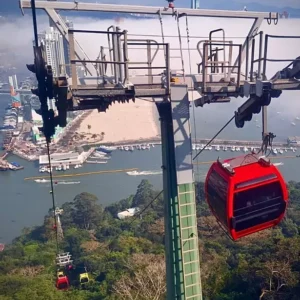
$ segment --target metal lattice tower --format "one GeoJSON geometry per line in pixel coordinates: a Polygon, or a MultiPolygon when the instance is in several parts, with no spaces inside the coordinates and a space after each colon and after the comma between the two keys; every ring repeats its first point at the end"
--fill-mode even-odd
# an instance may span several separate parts
{"type": "MultiPolygon", "coordinates": [[[[268,45],[268,39],[284,37],[266,35],[264,40],[263,33],[258,31],[263,21],[267,20],[269,24],[278,21],[278,14],[274,13],[237,11],[217,11],[211,10],[155,7],[90,3],[83,3],[36,1],[35,9],[44,9],[69,44],[71,69],[71,78],[60,77],[53,80],[53,90],[58,109],[58,121],[61,126],[66,126],[66,111],[93,109],[105,112],[114,102],[125,103],[140,98],[154,99],[160,116],[162,147],[165,229],[165,245],[167,277],[167,300],[202,300],[202,292],[199,257],[199,248],[194,180],[193,173],[189,105],[189,91],[196,91],[200,96],[194,100],[197,107],[210,103],[229,102],[231,97],[249,97],[246,103],[239,108],[235,116],[236,125],[242,128],[245,121],[251,120],[252,113],[259,113],[262,106],[263,114],[263,135],[267,134],[266,106],[270,104],[270,99],[280,96],[282,89],[300,89],[300,66],[298,60],[293,59],[289,65],[269,80],[266,77],[268,45]],[[128,32],[112,25],[106,30],[70,30],[56,10],[93,11],[144,14],[160,16],[195,17],[214,17],[251,19],[254,21],[243,44],[236,44],[226,38],[225,31],[221,29],[211,31],[206,39],[199,40],[197,48],[199,55],[198,71],[194,74],[185,73],[179,75],[171,69],[171,44],[149,40],[146,34],[144,39],[131,38],[128,32]],[[108,36],[108,51],[101,47],[100,54],[95,60],[89,59],[73,35],[85,33],[108,36]],[[146,51],[146,61],[129,61],[128,54],[132,46],[143,46],[146,51]],[[76,64],[82,64],[90,75],[96,72],[97,76],[78,79],[76,64]],[[159,67],[153,65],[153,61],[159,49],[163,51],[164,60],[159,67]],[[135,76],[129,72],[142,69],[147,70],[145,75],[135,76]],[[255,57],[255,44],[258,38],[259,58],[255,57]],[[223,35],[222,41],[214,36],[217,32],[223,35]],[[234,59],[233,48],[237,49],[238,55],[234,59]],[[254,72],[254,65],[258,67],[258,72],[254,72]],[[159,74],[155,74],[156,69],[160,69],[159,74]]],[[[30,0],[20,0],[20,8],[31,8],[30,0]]],[[[193,1],[191,5],[197,6],[197,1],[193,1]]]]}

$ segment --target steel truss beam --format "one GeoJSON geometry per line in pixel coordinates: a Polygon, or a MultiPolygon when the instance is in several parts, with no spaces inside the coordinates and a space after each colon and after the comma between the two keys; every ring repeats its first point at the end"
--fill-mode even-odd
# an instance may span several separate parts
{"type": "MultiPolygon", "coordinates": [[[[116,5],[93,3],[74,3],[70,2],[46,1],[36,1],[35,5],[37,9],[57,9],[62,10],[85,11],[97,11],[119,13],[155,14],[156,15],[160,10],[162,15],[173,15],[174,11],[171,9],[163,9],[160,7],[145,6],[123,5],[116,5]]],[[[182,14],[185,14],[189,16],[200,17],[212,17],[235,18],[254,19],[258,18],[278,20],[278,13],[257,12],[241,11],[232,11],[210,10],[179,8],[174,9],[178,11],[182,14]]],[[[20,0],[20,5],[21,9],[26,8],[31,8],[30,0],[20,0]]]]}
{"type": "MultiPolygon", "coordinates": [[[[49,17],[53,21],[56,26],[58,30],[68,43],[69,43],[68,36],[68,29],[69,29],[65,22],[55,10],[53,9],[46,8],[45,10],[49,17]]],[[[90,60],[90,59],[76,40],[74,38],[75,56],[80,60],[90,60]]],[[[84,67],[87,73],[92,77],[93,73],[91,67],[85,64],[83,64],[84,67]]]]}

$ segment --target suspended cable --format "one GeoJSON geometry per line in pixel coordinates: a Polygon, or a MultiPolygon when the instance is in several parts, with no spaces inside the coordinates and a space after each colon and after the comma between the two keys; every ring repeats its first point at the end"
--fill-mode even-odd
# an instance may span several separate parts
{"type": "MultiPolygon", "coordinates": [[[[57,224],[55,212],[55,204],[54,191],[53,184],[52,171],[50,154],[50,150],[49,141],[45,133],[47,144],[47,149],[48,157],[50,172],[51,192],[52,195],[53,213],[56,235],[56,239],[57,253],[58,251],[58,237],[57,224]]],[[[37,26],[36,13],[35,0],[31,0],[32,14],[33,25],[34,37],[34,44],[36,49],[35,54],[35,64],[36,64],[39,57],[36,57],[36,52],[39,48],[38,37],[38,31],[37,26]]],[[[36,72],[40,71],[36,69],[35,71],[38,81],[40,90],[45,90],[41,88],[45,83],[41,82],[41,78],[38,78],[38,73],[36,72]]],[[[44,103],[42,101],[40,97],[41,105],[46,104],[46,106],[44,105],[46,109],[48,113],[48,108],[46,102],[44,103]]],[[[45,119],[44,121],[44,130],[45,128],[45,119]]]]}
{"type": "MultiPolygon", "coordinates": [[[[137,219],[153,204],[155,200],[157,200],[159,196],[163,193],[163,190],[161,190],[148,204],[144,207],[142,211],[141,211],[137,214],[133,216],[132,220],[129,224],[130,227],[134,222],[137,219]]],[[[116,240],[121,236],[123,232],[121,232],[121,233],[114,237],[111,242],[115,241],[116,240]]]]}
{"type": "Polygon", "coordinates": [[[54,223],[56,235],[56,240],[57,252],[57,254],[59,250],[58,239],[58,234],[57,221],[55,213],[56,206],[55,203],[54,189],[53,184],[52,167],[51,163],[50,148],[49,142],[47,140],[47,151],[48,157],[49,169],[50,181],[51,187],[52,203],[53,209],[54,223]]]}
{"type": "MultiPolygon", "coordinates": [[[[161,28],[161,33],[162,43],[165,44],[165,38],[164,33],[163,22],[161,12],[161,10],[159,10],[158,15],[159,15],[159,19],[161,28]]],[[[165,61],[166,59],[166,48],[164,45],[164,51],[165,61]]]]}
{"type": "Polygon", "coordinates": [[[157,200],[159,196],[163,193],[163,190],[162,190],[146,205],[143,209],[143,210],[138,213],[139,214],[133,216],[133,220],[128,224],[131,225],[132,225],[135,220],[143,214],[141,213],[143,213],[153,204],[155,200],[157,200]]]}
{"type": "Polygon", "coordinates": [[[183,74],[184,82],[186,81],[185,76],[185,71],[184,62],[182,46],[182,41],[180,29],[179,16],[178,10],[177,12],[176,10],[176,15],[177,25],[178,33],[179,43],[181,59],[182,70],[183,74]]]}
{"type": "MultiPolygon", "coordinates": [[[[188,21],[188,17],[186,14],[186,26],[187,42],[188,50],[189,66],[189,70],[190,74],[192,74],[191,59],[190,42],[189,28],[188,21]]],[[[195,110],[194,93],[194,91],[192,91],[192,100],[193,104],[192,105],[193,118],[194,134],[194,138],[196,144],[197,136],[196,121],[195,110]]],[[[197,168],[197,172],[199,175],[199,167],[197,164],[196,170],[197,168]]],[[[192,84],[193,86],[193,81],[192,84]]]]}
{"type": "Polygon", "coordinates": [[[209,146],[218,135],[228,126],[235,117],[235,115],[220,129],[208,143],[199,151],[193,159],[194,160],[205,150],[207,146],[209,146]]]}

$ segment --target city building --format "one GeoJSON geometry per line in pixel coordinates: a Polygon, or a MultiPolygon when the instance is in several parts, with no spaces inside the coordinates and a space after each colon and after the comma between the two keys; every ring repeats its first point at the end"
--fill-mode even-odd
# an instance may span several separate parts
{"type": "Polygon", "coordinates": [[[46,31],[38,35],[39,40],[40,44],[44,47],[46,61],[48,65],[51,65],[53,73],[53,76],[56,77],[67,74],[66,73],[65,68],[66,63],[65,60],[64,49],[63,38],[56,28],[52,27],[49,27],[46,31]]]}
{"type": "Polygon", "coordinates": [[[12,107],[17,108],[17,107],[21,107],[21,99],[20,94],[21,93],[17,92],[18,87],[17,76],[15,75],[11,75],[13,76],[9,76],[10,92],[11,98],[12,104],[11,102],[12,107]]]}
{"type": "MultiPolygon", "coordinates": [[[[63,36],[62,39],[63,43],[64,61],[65,66],[64,70],[66,74],[70,77],[71,75],[70,59],[69,50],[69,44],[65,38],[63,36]]],[[[75,28],[73,26],[72,20],[71,22],[67,17],[61,16],[62,19],[70,30],[71,29],[75,28]]],[[[50,27],[54,28],[58,33],[58,31],[55,24],[51,18],[49,18],[49,23],[50,27]]]]}
{"type": "MultiPolygon", "coordinates": [[[[83,158],[82,154],[71,152],[67,153],[54,153],[50,155],[51,164],[53,167],[67,165],[75,165],[82,164],[83,162],[83,158]]],[[[49,164],[48,155],[42,155],[40,156],[39,157],[39,165],[42,166],[46,166],[49,164]]]]}

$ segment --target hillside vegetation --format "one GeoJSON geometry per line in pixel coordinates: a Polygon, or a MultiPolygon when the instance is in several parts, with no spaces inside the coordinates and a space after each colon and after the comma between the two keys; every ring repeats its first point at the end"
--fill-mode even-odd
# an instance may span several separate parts
{"type": "MultiPolygon", "coordinates": [[[[163,201],[161,196],[142,214],[141,218],[129,218],[121,221],[115,217],[118,212],[134,206],[145,207],[158,193],[147,180],[142,180],[135,194],[105,208],[101,204],[101,200],[86,192],[77,195],[74,200],[63,204],[64,213],[61,218],[65,238],[59,244],[60,249],[71,253],[75,266],[86,266],[91,280],[84,288],[74,284],[68,291],[59,291],[55,289],[56,271],[55,259],[56,253],[55,232],[53,228],[53,220],[51,210],[45,217],[43,225],[33,228],[25,228],[21,236],[15,239],[0,255],[0,300],[61,300],[68,299],[77,300],[150,299],[165,299],[166,291],[165,279],[163,201]]],[[[300,299],[300,263],[299,259],[300,249],[300,183],[289,182],[290,200],[287,216],[278,227],[255,234],[235,242],[231,241],[221,229],[210,212],[204,200],[203,182],[196,185],[198,214],[199,244],[201,256],[201,271],[203,286],[204,300],[295,300],[300,299]]]]}

